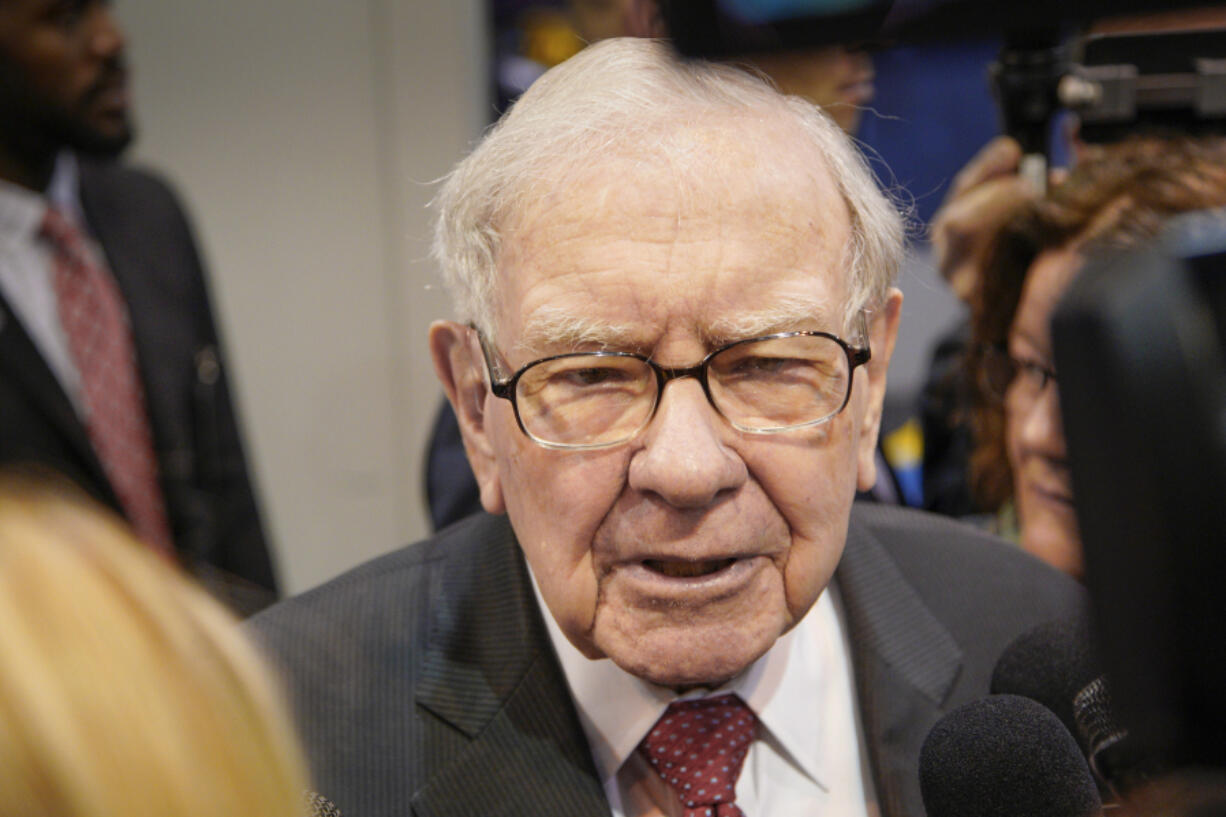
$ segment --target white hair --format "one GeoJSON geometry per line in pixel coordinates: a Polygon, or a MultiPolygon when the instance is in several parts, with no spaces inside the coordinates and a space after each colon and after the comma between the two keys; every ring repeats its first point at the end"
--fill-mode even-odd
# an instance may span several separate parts
{"type": "MultiPolygon", "coordinates": [[[[461,320],[473,322],[486,333],[492,333],[497,266],[503,232],[530,201],[555,187],[560,173],[592,166],[611,151],[632,149],[639,156],[667,150],[667,133],[695,116],[714,111],[779,117],[784,128],[791,119],[823,159],[848,209],[852,230],[844,261],[848,274],[848,299],[844,323],[861,308],[871,308],[883,299],[895,280],[903,253],[904,227],[898,209],[881,190],[866,161],[847,135],[813,104],[797,97],[783,96],[762,77],[726,64],[680,60],[665,42],[636,38],[615,38],[596,43],[543,75],[487,133],[475,150],[449,173],[434,203],[438,210],[433,250],[461,320]]],[[[810,158],[796,156],[796,172],[801,172],[810,158]]]]}

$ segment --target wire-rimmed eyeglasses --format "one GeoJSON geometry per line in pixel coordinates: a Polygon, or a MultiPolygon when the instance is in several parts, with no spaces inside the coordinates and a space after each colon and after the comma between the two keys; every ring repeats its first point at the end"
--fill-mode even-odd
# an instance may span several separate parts
{"type": "Polygon", "coordinates": [[[665,368],[642,354],[614,351],[579,352],[556,355],[532,361],[502,380],[496,373],[497,352],[483,334],[478,332],[493,395],[511,401],[520,430],[535,442],[548,448],[589,449],[608,447],[630,440],[652,420],[667,382],[689,376],[698,380],[713,408],[739,430],[756,434],[777,433],[822,424],[840,413],[849,401],[855,368],[871,360],[863,312],[859,319],[864,346],[852,346],[834,334],[818,331],[783,332],[735,341],[712,351],[698,363],[690,367],[665,368]]]}

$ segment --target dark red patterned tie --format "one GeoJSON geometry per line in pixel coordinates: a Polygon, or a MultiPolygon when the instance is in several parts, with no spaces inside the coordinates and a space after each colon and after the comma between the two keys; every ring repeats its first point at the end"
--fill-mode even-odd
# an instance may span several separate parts
{"type": "Polygon", "coordinates": [[[53,249],[53,283],[61,324],[81,379],[83,399],[87,412],[86,426],[91,443],[126,514],[140,538],[166,556],[173,554],[173,541],[157,476],[157,463],[126,310],[116,282],[87,249],[83,235],[71,221],[54,208],[47,209],[40,232],[53,249]]]}
{"type": "Polygon", "coordinates": [[[756,717],[737,695],[729,694],[717,697],[672,703],[637,748],[676,794],[685,808],[684,817],[745,817],[735,802],[735,785],[756,729],[756,717]]]}

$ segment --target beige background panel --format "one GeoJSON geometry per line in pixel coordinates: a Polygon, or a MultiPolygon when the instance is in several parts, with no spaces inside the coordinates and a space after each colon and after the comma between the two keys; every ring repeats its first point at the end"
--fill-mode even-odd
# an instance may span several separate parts
{"type": "Polygon", "coordinates": [[[133,158],[158,168],[175,182],[190,207],[209,269],[260,494],[284,590],[295,593],[427,532],[420,464],[425,436],[440,395],[426,354],[425,333],[429,320],[448,312],[428,256],[430,182],[446,172],[477,136],[487,117],[484,12],[480,0],[215,0],[209,3],[157,0],[120,0],[115,7],[129,35],[140,137],[133,158]]]}

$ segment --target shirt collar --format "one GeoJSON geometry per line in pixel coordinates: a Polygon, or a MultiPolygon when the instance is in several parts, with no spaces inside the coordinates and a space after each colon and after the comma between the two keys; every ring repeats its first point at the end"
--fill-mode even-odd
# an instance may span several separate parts
{"type": "Polygon", "coordinates": [[[51,204],[70,217],[80,226],[85,222],[80,198],[79,169],[77,157],[71,151],[61,151],[58,155],[52,177],[47,190],[47,198],[51,204]]]}
{"type": "Polygon", "coordinates": [[[838,668],[826,660],[836,644],[841,651],[842,638],[831,587],[826,590],[798,625],[778,639],[770,650],[734,680],[714,690],[694,690],[682,695],[629,674],[608,659],[589,660],[565,637],[545,604],[534,576],[531,581],[551,640],[569,686],[602,784],[608,784],[671,702],[735,692],[752,708],[769,735],[803,773],[825,788],[829,786],[828,764],[814,735],[821,733],[822,703],[830,698],[825,691],[838,668]]]}
{"type": "Polygon", "coordinates": [[[7,181],[0,180],[0,240],[6,242],[25,242],[32,241],[36,235],[47,207],[47,200],[43,195],[7,181]]]}
{"type": "Polygon", "coordinates": [[[79,225],[83,223],[82,209],[79,197],[79,169],[76,158],[71,152],[63,151],[58,154],[51,179],[45,192],[37,192],[4,180],[0,180],[0,236],[8,240],[28,240],[37,233],[48,205],[52,204],[68,215],[79,225]]]}

